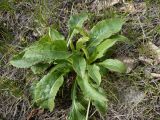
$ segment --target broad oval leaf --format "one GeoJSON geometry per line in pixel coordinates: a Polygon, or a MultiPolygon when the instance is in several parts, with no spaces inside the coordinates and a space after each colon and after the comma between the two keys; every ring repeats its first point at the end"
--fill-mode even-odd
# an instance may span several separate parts
{"type": "Polygon", "coordinates": [[[49,35],[51,39],[51,40],[55,41],[53,40],[64,40],[65,39],[63,35],[60,34],[57,30],[53,28],[49,28],[49,35]]]}
{"type": "Polygon", "coordinates": [[[67,51],[66,41],[59,40],[53,41],[52,41],[49,39],[45,37],[46,38],[41,39],[40,41],[26,49],[24,56],[23,56],[24,58],[35,59],[40,62],[41,61],[50,61],[56,59],[65,59],[69,57],[70,55],[67,51]]]}
{"type": "MultiPolygon", "coordinates": [[[[97,101],[93,101],[92,104],[103,114],[105,114],[108,107],[108,99],[105,101],[100,101],[102,100],[97,101]]],[[[98,90],[98,91],[105,96],[105,91],[100,87],[96,89],[98,90]]]]}
{"type": "Polygon", "coordinates": [[[54,41],[50,41],[52,40],[47,36],[44,36],[38,41],[34,43],[34,44],[27,48],[21,53],[13,57],[10,62],[12,65],[21,68],[28,68],[36,64],[41,62],[45,62],[47,63],[56,59],[65,59],[69,57],[70,55],[69,51],[68,53],[67,50],[66,41],[58,40],[54,41]]]}
{"type": "Polygon", "coordinates": [[[118,41],[126,41],[127,39],[127,38],[121,35],[115,35],[111,37],[110,38],[105,40],[97,46],[95,50],[93,52],[90,58],[91,63],[92,62],[99,58],[103,57],[104,53],[118,41]]]}
{"type": "Polygon", "coordinates": [[[100,99],[100,100],[105,101],[106,99],[106,97],[102,94],[97,91],[96,88],[93,87],[89,82],[89,80],[88,75],[85,75],[83,79],[79,77],[77,77],[77,80],[80,87],[84,94],[90,98],[91,99],[96,101],[100,99]]]}
{"type": "Polygon", "coordinates": [[[70,30],[73,31],[73,29],[78,28],[82,28],[83,24],[88,18],[88,14],[86,13],[80,13],[78,14],[72,15],[69,20],[68,25],[70,30]]]}
{"type": "Polygon", "coordinates": [[[107,59],[104,61],[99,63],[99,65],[100,65],[112,71],[118,72],[121,73],[125,73],[126,71],[126,67],[124,63],[116,59],[107,59]]]}
{"type": "Polygon", "coordinates": [[[84,30],[82,28],[83,24],[88,18],[88,14],[86,13],[80,13],[78,14],[72,15],[69,20],[68,24],[69,30],[70,28],[70,33],[69,34],[67,46],[69,46],[69,43],[72,47],[73,50],[73,44],[72,46],[73,42],[72,44],[72,39],[74,35],[80,32],[80,33],[85,34],[84,30]]]}
{"type": "Polygon", "coordinates": [[[111,19],[103,20],[99,22],[91,29],[90,33],[91,41],[89,47],[97,46],[100,42],[101,43],[104,39],[108,38],[114,34],[120,31],[121,30],[123,23],[124,25],[124,20],[119,18],[113,18],[111,19]]]}
{"type": "Polygon", "coordinates": [[[24,54],[24,52],[23,52],[19,53],[19,54],[14,56],[10,61],[10,63],[14,66],[18,68],[28,68],[33,65],[39,62],[40,61],[34,60],[36,59],[23,58],[24,54]]]}
{"type": "Polygon", "coordinates": [[[54,100],[57,93],[59,89],[62,85],[64,80],[63,76],[61,76],[54,82],[53,86],[52,86],[49,94],[50,94],[48,101],[48,105],[50,106],[48,106],[50,111],[53,111],[55,105],[54,100]]]}
{"type": "Polygon", "coordinates": [[[100,68],[95,64],[91,65],[88,65],[87,67],[89,76],[95,81],[98,86],[99,86],[101,82],[101,79],[100,68]]]}
{"type": "Polygon", "coordinates": [[[46,75],[38,82],[34,88],[34,92],[33,90],[34,96],[34,102],[39,106],[43,108],[49,108],[51,112],[52,111],[54,107],[54,100],[57,93],[60,87],[62,86],[64,80],[63,78],[63,74],[64,76],[65,72],[69,72],[65,70],[69,68],[65,65],[67,64],[60,64],[51,69],[51,71],[46,75]]]}
{"type": "Polygon", "coordinates": [[[90,99],[90,100],[94,102],[92,103],[95,103],[95,107],[101,112],[104,112],[105,111],[107,107],[106,108],[107,104],[107,100],[105,96],[103,95],[105,94],[103,94],[95,88],[89,83],[89,79],[88,75],[85,75],[83,79],[79,77],[77,77],[77,80],[80,87],[84,95],[90,99]]]}
{"type": "Polygon", "coordinates": [[[84,58],[82,56],[78,55],[74,55],[72,56],[73,64],[73,68],[78,75],[82,78],[84,77],[86,68],[86,62],[84,58]]]}

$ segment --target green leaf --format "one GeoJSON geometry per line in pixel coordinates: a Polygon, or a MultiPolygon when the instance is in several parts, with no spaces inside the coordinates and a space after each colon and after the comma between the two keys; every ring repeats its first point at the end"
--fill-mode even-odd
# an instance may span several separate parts
{"type": "Polygon", "coordinates": [[[76,100],[77,98],[77,90],[76,92],[77,88],[77,82],[75,80],[74,83],[72,87],[71,94],[71,98],[72,100],[76,100]]]}
{"type": "Polygon", "coordinates": [[[60,51],[67,51],[67,47],[66,43],[67,45],[66,41],[59,40],[55,40],[57,41],[53,41],[55,42],[53,43],[55,48],[55,50],[60,51]]]}
{"type": "Polygon", "coordinates": [[[49,35],[51,39],[51,40],[55,41],[53,40],[64,40],[65,39],[63,35],[60,34],[57,30],[53,28],[49,28],[49,35]]]}
{"type": "Polygon", "coordinates": [[[67,51],[66,41],[59,40],[53,41],[52,41],[49,39],[45,37],[46,38],[43,38],[35,44],[26,49],[26,51],[23,57],[26,58],[35,59],[40,62],[43,61],[50,61],[56,59],[65,59],[69,57],[70,56],[68,52],[67,51]]]}
{"type": "Polygon", "coordinates": [[[39,74],[45,71],[50,65],[49,63],[39,63],[31,67],[32,72],[35,74],[39,74]]]}
{"type": "Polygon", "coordinates": [[[111,19],[103,20],[99,22],[91,29],[90,33],[91,41],[89,47],[97,46],[99,44],[105,39],[108,38],[121,30],[123,23],[124,25],[124,20],[119,18],[113,18],[111,19]]]}
{"type": "Polygon", "coordinates": [[[87,49],[83,46],[82,48],[81,48],[87,59],[89,59],[89,54],[87,49]]]}
{"type": "Polygon", "coordinates": [[[99,65],[100,65],[112,71],[118,72],[121,73],[125,73],[126,71],[126,67],[123,62],[120,61],[116,59],[107,59],[104,61],[99,63],[99,65]]]}
{"type": "Polygon", "coordinates": [[[85,114],[86,110],[84,106],[79,102],[78,102],[77,98],[77,94],[76,89],[77,91],[77,85],[76,80],[72,88],[72,92],[71,96],[72,100],[72,105],[71,110],[69,114],[69,120],[85,120],[85,114]]]}
{"type": "Polygon", "coordinates": [[[79,77],[77,77],[77,80],[80,87],[84,94],[93,100],[97,101],[97,100],[101,99],[99,100],[106,101],[106,97],[102,94],[97,91],[89,82],[89,79],[87,75],[85,75],[83,79],[79,77]]]}
{"type": "Polygon", "coordinates": [[[83,37],[79,39],[76,44],[76,49],[79,50],[84,46],[82,45],[90,39],[87,37],[83,37]]]}
{"type": "Polygon", "coordinates": [[[60,76],[55,82],[51,88],[50,93],[49,92],[50,96],[48,100],[48,103],[50,111],[53,111],[55,105],[54,100],[57,93],[59,89],[62,85],[64,80],[63,76],[60,76]]]}
{"type": "Polygon", "coordinates": [[[81,32],[79,33],[86,34],[82,28],[83,24],[88,18],[88,14],[86,13],[78,13],[80,14],[76,14],[70,17],[70,19],[68,23],[68,26],[70,30],[68,40],[67,46],[69,46],[70,43],[71,46],[73,50],[72,40],[73,36],[78,33],[81,32]]]}
{"type": "MultiPolygon", "coordinates": [[[[103,114],[105,114],[107,110],[108,106],[108,99],[105,100],[107,101],[100,101],[102,100],[97,101],[93,101],[92,103],[96,108],[97,109],[103,114]]],[[[102,88],[98,87],[100,88],[96,88],[98,89],[96,90],[105,96],[105,92],[102,88]]]]}
{"type": "Polygon", "coordinates": [[[10,61],[10,63],[14,66],[18,68],[27,68],[39,62],[40,61],[38,61],[35,59],[23,58],[24,54],[24,52],[23,52],[19,53],[19,54],[14,56],[10,61]]]}
{"type": "Polygon", "coordinates": [[[57,93],[59,89],[62,85],[64,80],[63,78],[63,74],[67,71],[64,70],[68,68],[67,67],[65,64],[60,64],[56,66],[57,67],[52,68],[52,70],[39,81],[36,85],[34,89],[34,102],[38,104],[37,105],[42,107],[43,108],[49,108],[51,112],[52,111],[54,107],[54,100],[57,93]]]}
{"type": "Polygon", "coordinates": [[[89,83],[89,79],[88,75],[85,75],[83,79],[79,77],[77,77],[77,80],[80,87],[84,95],[86,96],[93,101],[94,104],[95,102],[95,106],[100,112],[104,112],[106,109],[107,104],[107,100],[103,93],[102,93],[95,88],[89,83]]]}
{"type": "Polygon", "coordinates": [[[126,37],[119,35],[115,35],[110,38],[105,40],[97,46],[95,50],[91,56],[90,61],[92,62],[99,58],[103,57],[104,53],[118,41],[125,41],[128,39],[126,37]]]}
{"type": "Polygon", "coordinates": [[[82,28],[79,27],[74,28],[84,37],[89,37],[88,32],[89,31],[87,31],[81,27],[82,28]]]}
{"type": "Polygon", "coordinates": [[[86,62],[84,58],[82,56],[78,55],[74,55],[72,58],[73,62],[73,68],[78,75],[83,78],[85,74],[86,66],[86,62]]]}
{"type": "Polygon", "coordinates": [[[47,63],[56,59],[65,59],[69,57],[70,55],[67,51],[66,41],[60,40],[53,41],[47,36],[45,36],[40,39],[40,40],[36,42],[32,45],[24,50],[23,52],[19,54],[14,57],[13,58],[10,62],[12,65],[21,68],[27,68],[32,66],[36,64],[41,62],[45,62],[47,63]]]}
{"type": "Polygon", "coordinates": [[[88,18],[88,14],[86,13],[80,13],[78,14],[72,15],[69,20],[68,26],[69,26],[70,31],[72,31],[76,28],[82,28],[83,24],[88,18]]]}
{"type": "Polygon", "coordinates": [[[75,100],[72,102],[72,108],[70,112],[68,120],[85,120],[85,112],[86,110],[84,106],[79,102],[75,100]]]}
{"type": "Polygon", "coordinates": [[[101,75],[99,71],[101,69],[95,64],[91,65],[89,65],[87,66],[88,70],[88,73],[91,78],[95,81],[98,86],[100,85],[101,81],[101,75]]]}

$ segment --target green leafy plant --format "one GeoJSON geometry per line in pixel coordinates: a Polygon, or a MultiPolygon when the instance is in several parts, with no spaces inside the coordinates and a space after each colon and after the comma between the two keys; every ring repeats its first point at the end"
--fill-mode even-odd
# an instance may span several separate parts
{"type": "Polygon", "coordinates": [[[101,81],[101,68],[106,68],[112,71],[123,73],[126,71],[125,65],[120,61],[116,59],[107,59],[102,61],[101,57],[105,58],[105,54],[109,48],[110,48],[118,41],[125,41],[127,38],[121,35],[116,34],[121,30],[123,23],[124,25],[124,20],[119,18],[115,18],[103,20],[97,23],[90,31],[86,31],[83,27],[84,22],[89,18],[88,14],[84,13],[80,13],[72,16],[68,22],[69,32],[67,39],[62,35],[54,28],[49,28],[49,33],[45,35],[38,41],[26,48],[20,53],[12,58],[10,62],[13,66],[20,68],[30,68],[36,74],[40,73],[48,72],[35,86],[33,92],[33,99],[36,104],[42,108],[47,108],[52,112],[55,106],[54,100],[59,89],[63,84],[67,74],[71,72],[75,72],[75,79],[73,83],[71,94],[72,104],[71,110],[68,119],[71,120],[81,120],[88,119],[89,110],[89,106],[92,105],[101,113],[105,113],[107,108],[107,99],[105,95],[104,90],[100,87],[101,81]]]}

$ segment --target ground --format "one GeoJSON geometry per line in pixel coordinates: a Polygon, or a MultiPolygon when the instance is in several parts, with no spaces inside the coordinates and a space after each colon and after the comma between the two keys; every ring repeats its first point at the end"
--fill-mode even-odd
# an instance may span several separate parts
{"type": "Polygon", "coordinates": [[[158,0],[106,0],[103,1],[99,0],[42,0],[39,1],[35,0],[1,0],[0,3],[0,75],[0,120],[33,120],[66,120],[71,105],[70,94],[70,87],[66,87],[67,91],[61,91],[57,97],[55,110],[52,112],[40,109],[32,104],[30,90],[31,84],[40,79],[42,75],[35,75],[28,69],[18,69],[10,65],[9,62],[12,56],[25,48],[35,41],[47,31],[47,27],[52,25],[58,29],[62,33],[67,37],[67,21],[71,15],[82,11],[92,13],[92,19],[86,24],[86,28],[89,29],[99,20],[116,16],[123,17],[127,20],[123,27],[121,34],[125,35],[129,40],[129,42],[125,44],[117,44],[115,49],[114,47],[111,57],[120,59],[125,62],[128,67],[128,70],[126,74],[120,74],[112,73],[106,74],[101,85],[104,89],[108,98],[108,110],[105,115],[101,115],[92,108],[89,114],[89,119],[98,120],[160,120],[160,44],[160,1],[158,0]]]}

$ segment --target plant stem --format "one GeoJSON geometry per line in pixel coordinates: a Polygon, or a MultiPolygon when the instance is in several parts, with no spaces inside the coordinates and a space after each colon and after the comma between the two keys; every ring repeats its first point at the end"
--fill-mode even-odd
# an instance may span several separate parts
{"type": "Polygon", "coordinates": [[[89,113],[90,105],[90,101],[89,99],[88,105],[86,117],[86,120],[88,120],[89,113]]]}

